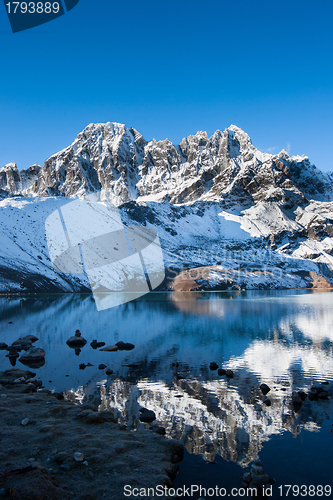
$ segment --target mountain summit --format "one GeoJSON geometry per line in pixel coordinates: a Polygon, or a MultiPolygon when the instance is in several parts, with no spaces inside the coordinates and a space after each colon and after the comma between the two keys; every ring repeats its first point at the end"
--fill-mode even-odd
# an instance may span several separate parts
{"type": "Polygon", "coordinates": [[[263,153],[254,147],[248,135],[238,127],[231,125],[222,132],[218,130],[209,138],[206,132],[200,131],[183,139],[179,145],[174,145],[168,140],[147,142],[139,132],[122,124],[108,122],[104,124],[90,124],[81,132],[70,146],[49,158],[42,167],[36,165],[20,172],[13,162],[0,169],[0,187],[2,196],[59,196],[74,197],[101,190],[117,207],[129,201],[168,201],[173,204],[190,204],[196,201],[224,201],[248,205],[260,201],[278,202],[287,209],[306,203],[309,198],[328,202],[332,197],[332,183],[329,177],[321,172],[304,156],[289,156],[284,150],[278,155],[263,153]]]}

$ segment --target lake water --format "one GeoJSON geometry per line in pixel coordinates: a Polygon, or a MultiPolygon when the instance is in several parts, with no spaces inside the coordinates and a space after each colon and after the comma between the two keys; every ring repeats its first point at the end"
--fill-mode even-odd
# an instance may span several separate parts
{"type": "MultiPolygon", "coordinates": [[[[121,306],[98,312],[92,296],[77,294],[0,297],[0,341],[9,344],[21,336],[34,333],[39,339],[35,345],[46,350],[45,365],[35,370],[47,388],[65,392],[66,397],[81,403],[93,402],[103,409],[110,409],[121,424],[133,429],[146,426],[139,421],[139,408],[144,407],[155,411],[157,423],[166,428],[166,435],[182,442],[187,450],[174,487],[197,485],[207,488],[241,488],[240,477],[248,470],[251,463],[259,457],[266,472],[277,480],[272,490],[276,499],[285,496],[284,485],[332,485],[333,413],[333,296],[330,292],[318,293],[292,290],[213,293],[152,293],[121,306]],[[308,394],[314,385],[328,392],[329,398],[310,401],[308,397],[298,409],[293,405],[292,394],[298,390],[308,394]],[[94,338],[109,345],[121,340],[136,345],[132,351],[102,352],[91,348],[89,344],[94,338]],[[79,328],[87,343],[78,356],[65,342],[79,328]],[[220,367],[233,370],[235,377],[228,379],[209,369],[210,362],[216,362],[220,367]],[[114,373],[108,377],[97,366],[103,362],[114,373]],[[260,390],[260,383],[266,383],[271,389],[265,398],[260,390]],[[79,368],[80,363],[93,364],[83,370],[79,368]],[[267,397],[271,403],[270,407],[263,403],[267,397]]],[[[0,371],[10,367],[6,351],[0,351],[0,371]]],[[[210,491],[203,498],[222,498],[210,491]]],[[[303,496],[295,490],[287,496],[303,496]]],[[[329,497],[324,492],[322,496],[317,488],[315,496],[329,497]]],[[[16,366],[25,368],[18,360],[16,366]]]]}

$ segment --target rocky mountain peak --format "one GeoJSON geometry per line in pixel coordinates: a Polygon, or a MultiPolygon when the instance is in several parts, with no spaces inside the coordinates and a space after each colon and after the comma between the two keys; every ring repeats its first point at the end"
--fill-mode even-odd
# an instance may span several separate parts
{"type": "Polygon", "coordinates": [[[255,150],[255,149],[249,136],[249,135],[240,128],[234,125],[230,125],[225,131],[227,131],[230,141],[234,141],[240,145],[240,150],[243,152],[255,150]]]}
{"type": "Polygon", "coordinates": [[[280,153],[278,155],[279,158],[286,159],[286,160],[289,159],[289,155],[287,151],[284,149],[282,149],[280,153]]]}
{"type": "Polygon", "coordinates": [[[287,208],[304,203],[309,198],[330,200],[332,196],[332,181],[330,177],[322,173],[304,156],[290,156],[283,149],[278,156],[260,152],[254,147],[248,134],[235,125],[231,125],[222,132],[218,129],[210,138],[203,130],[184,138],[177,146],[168,140],[147,142],[138,131],[119,123],[108,122],[87,125],[70,146],[49,158],[42,167],[34,166],[26,171],[19,171],[13,162],[0,169],[0,187],[2,196],[31,195],[76,197],[95,191],[101,191],[117,206],[132,200],[162,201],[167,200],[174,204],[192,203],[198,200],[222,201],[226,203],[251,204],[261,201],[276,201],[287,208]]]}

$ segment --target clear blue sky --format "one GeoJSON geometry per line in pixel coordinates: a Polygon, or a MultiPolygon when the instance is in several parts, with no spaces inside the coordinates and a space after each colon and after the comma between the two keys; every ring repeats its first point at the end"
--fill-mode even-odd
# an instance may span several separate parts
{"type": "Polygon", "coordinates": [[[277,153],[284,147],[292,154],[306,154],[322,171],[333,170],[333,0],[284,0],[192,1],[186,0],[150,1],[81,0],[75,8],[63,16],[47,24],[12,35],[4,4],[0,6],[1,74],[0,166],[14,160],[20,169],[35,163],[41,164],[52,154],[69,145],[86,125],[92,122],[116,121],[137,128],[147,140],[168,138],[177,144],[186,136],[205,129],[209,135],[234,123],[247,132],[255,146],[262,150],[277,153]]]}

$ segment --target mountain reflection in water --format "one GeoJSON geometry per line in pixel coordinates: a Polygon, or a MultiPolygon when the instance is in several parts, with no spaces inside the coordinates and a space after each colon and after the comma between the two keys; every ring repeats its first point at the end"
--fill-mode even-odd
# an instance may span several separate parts
{"type": "MultiPolygon", "coordinates": [[[[329,292],[314,294],[305,290],[284,292],[170,293],[152,293],[135,301],[98,313],[90,295],[71,295],[4,297],[0,298],[1,342],[11,343],[20,336],[33,333],[40,339],[34,344],[46,350],[45,365],[37,370],[45,386],[66,392],[66,397],[72,400],[97,403],[100,410],[110,409],[122,424],[134,429],[146,426],[139,421],[139,408],[144,407],[154,411],[158,425],[165,427],[167,436],[180,440],[191,454],[201,454],[208,461],[213,461],[217,455],[244,466],[256,459],[265,442],[288,431],[296,437],[303,429],[317,432],[332,414],[333,378],[333,319],[332,296],[329,292]],[[133,351],[103,352],[92,349],[89,344],[94,339],[114,345],[119,340],[134,343],[133,351]],[[309,394],[314,385],[328,391],[329,399],[305,400],[298,409],[293,402],[293,392],[302,391],[309,394]],[[78,358],[65,342],[72,334],[79,328],[87,341],[78,358]],[[229,379],[208,368],[213,360],[222,368],[234,370],[234,377],[229,379]],[[97,367],[102,363],[113,369],[113,374],[108,377],[97,367]],[[265,382],[271,389],[266,397],[259,388],[265,382]],[[80,363],[92,363],[85,370],[79,369],[80,363]],[[263,404],[268,397],[272,405],[263,404]]],[[[0,354],[0,369],[11,368],[3,350],[0,354]]]]}

